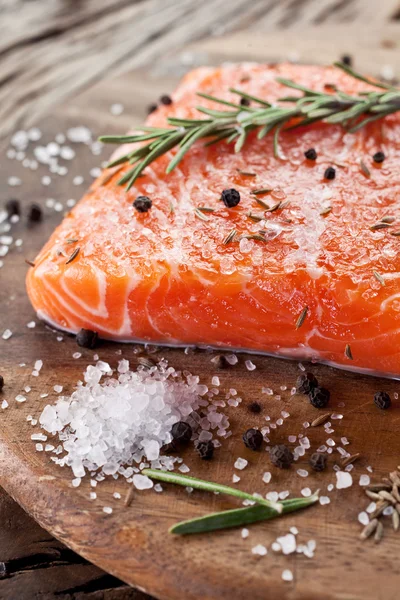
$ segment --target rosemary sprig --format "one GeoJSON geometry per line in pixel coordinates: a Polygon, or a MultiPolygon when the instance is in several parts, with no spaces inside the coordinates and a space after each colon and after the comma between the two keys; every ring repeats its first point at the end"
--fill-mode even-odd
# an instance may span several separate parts
{"type": "Polygon", "coordinates": [[[175,473],[153,469],[143,469],[142,474],[150,478],[187,487],[187,486],[204,491],[216,492],[237,497],[246,500],[250,500],[258,504],[273,510],[279,514],[283,511],[282,503],[272,502],[228,486],[175,473]]]}
{"type": "Polygon", "coordinates": [[[269,133],[273,133],[274,156],[280,157],[279,144],[280,131],[319,122],[343,125],[348,131],[354,132],[369,123],[400,110],[400,89],[395,88],[369,79],[357,73],[342,63],[333,63],[336,67],[341,69],[351,76],[383,91],[367,90],[354,95],[347,94],[335,88],[330,89],[330,93],[316,91],[290,80],[276,78],[279,83],[300,93],[300,95],[288,96],[277,99],[281,104],[272,105],[263,99],[247,94],[243,91],[230,88],[231,92],[239,97],[238,102],[230,102],[202,93],[197,95],[224,106],[224,110],[216,110],[198,106],[196,110],[206,115],[206,119],[184,119],[173,117],[168,118],[168,128],[142,127],[141,133],[122,136],[101,136],[100,141],[107,143],[120,144],[146,142],[130,152],[107,165],[108,169],[126,163],[133,166],[118,180],[118,184],[127,184],[128,191],[148,165],[174,148],[179,148],[165,170],[169,174],[180,162],[196,141],[204,138],[208,139],[206,146],[223,141],[229,144],[234,144],[235,151],[239,152],[247,141],[250,132],[257,131],[257,138],[261,139],[269,133]],[[252,106],[243,106],[239,103],[242,97],[251,100],[252,106]]]}
{"type": "Polygon", "coordinates": [[[308,498],[299,498],[287,499],[282,501],[282,511],[281,515],[273,509],[258,505],[256,506],[223,511],[180,522],[172,526],[169,531],[170,533],[183,535],[199,533],[204,533],[224,529],[243,526],[262,521],[268,520],[309,507],[318,501],[318,491],[308,498]]]}

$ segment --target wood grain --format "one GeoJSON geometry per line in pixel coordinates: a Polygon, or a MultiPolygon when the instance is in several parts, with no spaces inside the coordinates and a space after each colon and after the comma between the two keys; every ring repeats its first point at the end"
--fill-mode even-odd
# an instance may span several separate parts
{"type": "MultiPolygon", "coordinates": [[[[282,519],[252,526],[249,538],[242,541],[239,530],[181,539],[167,534],[168,527],[179,520],[238,505],[218,496],[166,486],[163,493],[137,492],[129,509],[111,496],[115,490],[125,495],[126,483],[111,479],[99,484],[97,501],[90,501],[87,481],[76,490],[71,487],[72,473],[53,464],[46,453],[36,452],[29,435],[36,430],[25,420],[29,414],[37,418],[45,404],[55,400],[53,385],[62,384],[66,395],[72,391],[94,353],[84,349],[78,361],[71,357],[77,349],[74,339],[65,335],[61,343],[42,323],[28,330],[25,323],[35,318],[24,291],[25,258],[32,259],[61,217],[47,208],[44,222],[28,229],[24,216],[11,232],[25,241],[22,248],[13,247],[0,271],[0,332],[9,327],[14,333],[9,341],[0,340],[0,356],[6,384],[3,395],[11,404],[1,415],[0,442],[0,479],[6,490],[44,527],[73,550],[124,581],[164,600],[225,600],[266,600],[376,600],[385,588],[385,600],[397,599],[400,573],[397,557],[398,540],[387,524],[382,545],[360,542],[357,515],[367,504],[357,480],[370,464],[377,478],[396,468],[400,447],[398,428],[400,414],[398,401],[389,412],[378,411],[371,400],[377,388],[395,393],[398,383],[357,376],[320,366],[311,367],[321,382],[332,391],[331,411],[343,413],[343,420],[333,421],[335,432],[327,435],[322,428],[304,429],[303,423],[312,421],[318,413],[303,396],[290,398],[289,392],[299,372],[298,364],[255,356],[256,371],[246,371],[243,355],[236,367],[219,372],[223,391],[235,386],[244,402],[237,408],[227,408],[234,435],[224,442],[211,463],[202,462],[190,448],[183,457],[195,475],[230,484],[237,456],[248,459],[250,466],[241,473],[241,489],[260,492],[289,490],[297,496],[303,487],[320,488],[325,496],[327,486],[335,481],[333,453],[326,473],[300,478],[295,470],[308,467],[306,456],[287,472],[273,469],[265,452],[254,453],[244,447],[240,435],[247,427],[264,425],[266,415],[278,420],[283,409],[291,414],[284,424],[271,432],[271,443],[284,443],[289,435],[308,434],[314,450],[332,436],[338,445],[343,435],[352,443],[345,448],[362,454],[353,472],[354,485],[350,490],[330,492],[331,503],[282,519]],[[267,545],[294,525],[299,529],[299,543],[315,538],[318,547],[313,561],[299,555],[283,556],[272,553],[260,559],[251,554],[251,548],[259,543],[267,545]],[[262,415],[252,415],[246,407],[255,398],[263,403],[262,415]],[[33,387],[25,403],[19,404],[13,399],[27,385],[33,387]],[[31,376],[33,362],[40,357],[45,363],[38,379],[31,376]],[[282,582],[281,573],[287,567],[296,575],[293,583],[282,582]],[[268,486],[260,481],[264,470],[274,473],[268,486]],[[260,393],[263,386],[271,387],[281,399],[260,393]],[[114,507],[113,515],[103,514],[104,505],[114,507]],[[46,400],[38,397],[44,392],[50,393],[46,400]]],[[[44,143],[74,124],[89,124],[96,135],[105,129],[122,131],[143,117],[143,105],[174,86],[174,79],[147,79],[143,71],[105,82],[53,112],[41,125],[44,143]],[[110,116],[109,105],[123,93],[127,101],[125,114],[118,118],[110,116]],[[140,89],[140,98],[128,92],[140,89]]],[[[43,204],[48,196],[64,202],[66,198],[78,197],[82,190],[71,184],[74,175],[83,174],[88,185],[88,170],[99,161],[85,148],[77,147],[77,156],[66,178],[54,178],[50,187],[43,187],[40,178],[46,171],[30,172],[15,161],[1,160],[0,182],[12,174],[23,178],[20,188],[2,188],[3,196],[17,193],[25,208],[32,201],[43,204]]],[[[209,385],[212,373],[210,353],[159,349],[154,357],[166,357],[174,367],[197,373],[209,385]]],[[[97,352],[115,368],[121,350],[134,366],[138,360],[131,347],[104,342],[97,352]]]]}

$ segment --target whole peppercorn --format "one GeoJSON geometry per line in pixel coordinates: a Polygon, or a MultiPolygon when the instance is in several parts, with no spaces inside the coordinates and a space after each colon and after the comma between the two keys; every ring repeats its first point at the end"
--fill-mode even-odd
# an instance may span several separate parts
{"type": "Polygon", "coordinates": [[[374,394],[374,402],[377,407],[383,410],[384,410],[388,409],[391,405],[391,400],[389,395],[385,392],[380,391],[374,394]]]}
{"type": "Polygon", "coordinates": [[[16,215],[19,216],[20,214],[20,205],[19,200],[15,199],[10,199],[6,202],[5,207],[5,209],[9,218],[16,215]]]}
{"type": "Polygon", "coordinates": [[[377,151],[373,156],[373,161],[376,163],[382,163],[385,159],[386,158],[384,152],[382,151],[377,151]]]}
{"type": "Polygon", "coordinates": [[[317,159],[317,153],[315,149],[314,148],[310,148],[304,152],[305,157],[309,160],[314,161],[317,159]]]}
{"type": "Polygon", "coordinates": [[[240,101],[240,105],[243,106],[250,106],[250,100],[248,98],[242,97],[240,101]]]}
{"type": "Polygon", "coordinates": [[[168,95],[162,95],[160,98],[160,103],[164,105],[171,105],[173,102],[172,98],[168,95]]]}
{"type": "Polygon", "coordinates": [[[319,452],[316,452],[312,454],[310,458],[309,463],[313,470],[317,471],[318,472],[325,470],[327,462],[327,457],[326,455],[319,452]]]}
{"type": "Polygon", "coordinates": [[[133,203],[133,207],[139,212],[141,213],[145,213],[149,211],[150,210],[152,206],[152,202],[150,198],[146,196],[138,196],[133,203]]]}
{"type": "Polygon", "coordinates": [[[28,210],[28,221],[32,223],[40,222],[42,219],[42,210],[40,206],[36,204],[31,204],[28,210]]]}
{"type": "Polygon", "coordinates": [[[263,440],[263,436],[259,430],[253,428],[249,428],[243,435],[242,438],[245,446],[254,451],[259,450],[262,444],[263,440]]]}
{"type": "Polygon", "coordinates": [[[192,428],[188,423],[183,421],[178,421],[180,422],[175,423],[172,427],[171,433],[174,440],[179,443],[185,445],[189,443],[191,439],[192,435],[192,428]]]}
{"type": "Polygon", "coordinates": [[[178,450],[178,446],[174,439],[170,442],[165,444],[161,447],[161,452],[164,454],[166,454],[174,452],[178,450]]]}
{"type": "Polygon", "coordinates": [[[312,373],[307,372],[299,375],[296,382],[296,389],[298,393],[309,394],[311,390],[318,386],[318,382],[316,378],[312,373]]]}
{"type": "Polygon", "coordinates": [[[85,329],[81,329],[78,333],[76,337],[76,341],[78,346],[86,348],[93,349],[96,347],[98,340],[98,333],[91,330],[85,329]]]}
{"type": "Polygon", "coordinates": [[[310,391],[309,396],[310,402],[314,407],[319,408],[324,408],[328,403],[330,399],[330,391],[322,387],[315,387],[310,391]]]}
{"type": "Polygon", "coordinates": [[[154,104],[150,104],[147,108],[147,113],[150,114],[154,112],[158,108],[157,104],[153,103],[154,104]]]}
{"type": "Polygon", "coordinates": [[[195,446],[197,452],[202,460],[210,460],[213,458],[214,450],[214,446],[211,440],[207,441],[197,442],[195,446]]]}
{"type": "Polygon", "coordinates": [[[0,375],[0,390],[1,392],[4,386],[4,380],[3,376],[0,375]]]}
{"type": "Polygon", "coordinates": [[[271,462],[276,466],[280,468],[289,468],[292,463],[293,463],[294,459],[293,453],[291,451],[285,444],[281,444],[275,446],[271,448],[270,453],[271,462]]]}
{"type": "Polygon", "coordinates": [[[258,402],[254,401],[255,402],[251,402],[248,407],[249,411],[255,414],[259,414],[261,412],[262,408],[260,404],[258,402]]]}
{"type": "Polygon", "coordinates": [[[331,167],[329,167],[325,170],[324,177],[324,178],[328,180],[332,180],[335,179],[336,173],[336,172],[335,168],[331,167]]]}
{"type": "Polygon", "coordinates": [[[352,66],[352,57],[349,55],[342,55],[341,60],[342,64],[346,65],[347,66],[352,66]]]}
{"type": "Polygon", "coordinates": [[[224,203],[226,207],[230,208],[234,207],[238,205],[240,201],[240,194],[237,190],[233,189],[224,189],[221,195],[221,199],[224,203]]]}

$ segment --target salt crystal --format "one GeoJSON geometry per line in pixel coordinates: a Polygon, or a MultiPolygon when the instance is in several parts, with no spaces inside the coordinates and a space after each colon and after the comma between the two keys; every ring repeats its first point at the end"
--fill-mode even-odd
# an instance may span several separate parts
{"type": "Polygon", "coordinates": [[[326,444],[331,447],[335,446],[335,441],[333,439],[329,438],[326,440],[326,444]]]}
{"type": "Polygon", "coordinates": [[[35,328],[36,324],[35,321],[31,321],[27,323],[27,328],[31,328],[29,329],[35,328]]]}
{"type": "Polygon", "coordinates": [[[299,469],[298,468],[297,473],[300,477],[307,477],[308,475],[308,471],[303,469],[299,469]]]}
{"type": "Polygon", "coordinates": [[[115,116],[118,116],[122,114],[124,110],[124,106],[120,103],[115,103],[111,105],[110,110],[111,114],[115,116]]]}
{"type": "Polygon", "coordinates": [[[34,364],[34,370],[40,372],[41,369],[43,365],[43,361],[41,360],[36,360],[34,364]]]}
{"type": "Polygon", "coordinates": [[[182,464],[178,469],[180,472],[185,473],[189,472],[190,470],[190,469],[186,464],[182,464]]]}
{"type": "Polygon", "coordinates": [[[367,512],[363,512],[365,511],[358,513],[358,520],[362,525],[366,525],[368,524],[370,520],[368,515],[367,512]]]}
{"type": "Polygon", "coordinates": [[[385,516],[391,516],[395,510],[393,506],[389,506],[384,509],[382,514],[385,516]]]}
{"type": "Polygon", "coordinates": [[[264,546],[260,544],[254,546],[251,551],[253,555],[256,555],[263,556],[267,554],[267,548],[264,546]]]}
{"type": "Polygon", "coordinates": [[[290,435],[289,437],[288,435],[288,441],[291,443],[295,443],[297,439],[298,438],[294,435],[290,435]]]}
{"type": "Polygon", "coordinates": [[[119,492],[115,492],[114,491],[113,496],[115,499],[119,499],[121,498],[121,494],[119,492]]]}
{"type": "Polygon", "coordinates": [[[343,415],[341,414],[337,414],[335,413],[331,415],[331,419],[335,420],[339,420],[343,419],[343,415]]]}
{"type": "Polygon", "coordinates": [[[306,487],[307,488],[303,488],[301,491],[302,496],[306,497],[310,497],[312,494],[312,492],[310,488],[306,487]]]}
{"type": "Polygon", "coordinates": [[[282,551],[283,554],[287,555],[292,553],[296,551],[296,540],[295,536],[291,533],[289,533],[284,536],[278,537],[276,541],[278,542],[281,547],[282,551]]]}
{"type": "Polygon", "coordinates": [[[82,354],[80,352],[76,352],[72,354],[73,359],[77,359],[81,358],[82,354]]]}
{"type": "Polygon", "coordinates": [[[327,496],[320,496],[319,499],[319,501],[321,505],[325,505],[330,503],[330,498],[327,496]]]}
{"type": "Polygon", "coordinates": [[[83,176],[75,176],[73,179],[73,185],[79,186],[80,185],[84,182],[84,180],[83,176]]]}
{"type": "Polygon", "coordinates": [[[40,443],[38,443],[35,445],[36,451],[41,452],[43,451],[43,445],[40,443]]]}
{"type": "Polygon", "coordinates": [[[55,447],[51,444],[46,444],[45,449],[46,452],[50,452],[54,450],[55,447]]]}
{"type": "Polygon", "coordinates": [[[15,399],[18,403],[24,403],[26,401],[26,397],[20,394],[16,396],[15,399]]]}
{"type": "Polygon", "coordinates": [[[327,489],[329,492],[333,490],[334,489],[334,485],[333,484],[329,484],[327,487],[327,489]]]}
{"type": "Polygon", "coordinates": [[[9,405],[7,401],[7,400],[4,399],[1,404],[1,407],[3,410],[7,408],[9,405]]]}
{"type": "Polygon", "coordinates": [[[297,527],[294,526],[290,528],[290,532],[294,535],[298,535],[299,531],[298,531],[297,527]]]}
{"type": "Polygon", "coordinates": [[[55,385],[53,388],[56,393],[61,393],[63,390],[63,386],[59,385],[55,385]]]}
{"type": "Polygon", "coordinates": [[[352,471],[354,469],[354,465],[352,464],[350,464],[345,467],[345,471],[348,472],[352,471]]]}
{"type": "Polygon", "coordinates": [[[270,501],[271,502],[276,502],[279,500],[279,496],[278,492],[274,491],[272,491],[266,494],[266,499],[270,501]]]}
{"type": "Polygon", "coordinates": [[[234,467],[239,470],[243,470],[248,464],[248,461],[245,459],[239,457],[234,464],[234,467]]]}
{"type": "Polygon", "coordinates": [[[286,411],[282,411],[281,413],[282,417],[286,419],[286,418],[290,417],[290,413],[289,413],[286,411]]]}
{"type": "Polygon", "coordinates": [[[310,423],[308,422],[304,422],[303,425],[304,428],[308,428],[310,427],[310,423]]]}
{"type": "Polygon", "coordinates": [[[14,187],[18,186],[22,184],[22,180],[18,177],[14,176],[12,176],[8,178],[7,182],[10,187],[14,187]]]}
{"type": "MultiPolygon", "coordinates": [[[[154,491],[158,493],[159,493],[163,492],[162,484],[158,483],[154,485],[154,491]]],[[[188,492],[188,488],[186,488],[187,490],[188,492]]]]}
{"type": "Polygon", "coordinates": [[[232,478],[232,482],[234,483],[238,483],[241,479],[238,475],[234,474],[233,474],[232,478]]]}
{"type": "Polygon", "coordinates": [[[133,483],[136,488],[140,490],[149,489],[153,487],[153,483],[152,481],[149,477],[139,474],[135,474],[133,477],[133,483]]]}
{"type": "Polygon", "coordinates": [[[91,131],[87,127],[83,126],[77,126],[71,128],[67,130],[67,138],[72,142],[79,143],[83,143],[87,144],[91,142],[92,138],[91,131]]]}
{"type": "Polygon", "coordinates": [[[78,478],[74,478],[71,483],[72,483],[72,487],[79,487],[79,486],[81,483],[81,478],[77,477],[78,478]]]}
{"type": "Polygon", "coordinates": [[[233,365],[237,364],[238,360],[237,356],[234,354],[230,354],[232,355],[226,355],[225,357],[228,363],[233,366],[233,365]]]}
{"type": "Polygon", "coordinates": [[[41,433],[36,433],[31,435],[31,439],[34,441],[45,441],[47,440],[47,436],[41,433]]]}
{"type": "Polygon", "coordinates": [[[292,582],[293,580],[293,574],[291,570],[289,569],[285,569],[282,573],[282,580],[288,582],[292,582]]]}
{"type": "Polygon", "coordinates": [[[12,331],[9,329],[7,329],[3,332],[2,337],[4,340],[8,340],[12,335],[12,331]]]}
{"type": "Polygon", "coordinates": [[[378,505],[374,502],[371,502],[366,509],[366,512],[370,514],[374,512],[376,510],[377,506],[378,505]]]}
{"type": "Polygon", "coordinates": [[[256,369],[256,365],[250,360],[246,360],[245,363],[245,365],[248,371],[252,371],[256,369]]]}
{"type": "Polygon", "coordinates": [[[218,376],[213,376],[212,379],[212,385],[215,386],[219,386],[220,384],[220,380],[218,376]]]}
{"type": "Polygon", "coordinates": [[[271,478],[272,476],[270,472],[264,472],[262,479],[263,482],[267,484],[271,481],[271,478]]]}
{"type": "Polygon", "coordinates": [[[262,393],[264,393],[268,395],[273,395],[273,390],[271,388],[267,387],[263,387],[262,389],[262,393]]]}
{"type": "Polygon", "coordinates": [[[249,530],[247,528],[243,528],[241,532],[241,536],[244,540],[245,539],[249,536],[249,530]]]}
{"type": "Polygon", "coordinates": [[[290,494],[290,492],[286,490],[285,491],[279,492],[278,496],[279,500],[283,500],[287,498],[290,494]]]}
{"type": "Polygon", "coordinates": [[[344,445],[348,445],[350,443],[346,437],[342,437],[341,439],[341,443],[344,445]]]}
{"type": "Polygon", "coordinates": [[[342,471],[337,471],[336,474],[337,481],[336,484],[336,488],[339,489],[345,489],[349,487],[351,487],[353,480],[352,482],[352,477],[350,473],[342,471]]]}
{"type": "Polygon", "coordinates": [[[106,506],[103,507],[103,512],[107,514],[111,514],[113,511],[114,510],[110,507],[106,506]]]}
{"type": "Polygon", "coordinates": [[[366,486],[370,484],[370,477],[367,475],[364,474],[360,476],[359,483],[360,486],[366,486]]]}
{"type": "Polygon", "coordinates": [[[96,499],[97,497],[97,496],[96,492],[90,492],[89,494],[89,498],[92,500],[96,499]]]}

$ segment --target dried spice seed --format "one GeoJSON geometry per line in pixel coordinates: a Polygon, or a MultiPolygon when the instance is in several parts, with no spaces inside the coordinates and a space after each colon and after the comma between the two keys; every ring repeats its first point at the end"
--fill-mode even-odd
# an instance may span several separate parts
{"type": "Polygon", "coordinates": [[[310,148],[304,152],[305,157],[309,160],[314,161],[317,159],[317,153],[315,149],[314,148],[310,148]]]}
{"type": "Polygon", "coordinates": [[[240,201],[240,194],[237,190],[232,188],[233,189],[226,189],[222,191],[221,198],[226,207],[231,208],[232,208],[238,205],[240,201]]]}
{"type": "Polygon", "coordinates": [[[5,209],[7,213],[8,218],[10,218],[13,216],[20,216],[21,209],[20,208],[20,204],[19,200],[15,199],[9,199],[5,204],[5,209]]]}
{"type": "Polygon", "coordinates": [[[213,458],[214,450],[214,446],[211,440],[204,442],[196,442],[195,447],[197,452],[202,460],[210,460],[213,458]]]}
{"type": "Polygon", "coordinates": [[[397,532],[399,530],[400,522],[400,518],[399,513],[395,510],[392,515],[392,522],[393,530],[397,532]]]}
{"type": "Polygon", "coordinates": [[[76,341],[78,346],[86,348],[93,349],[96,347],[98,340],[98,333],[94,331],[86,329],[81,329],[76,336],[76,341]]]}
{"type": "Polygon", "coordinates": [[[157,104],[153,103],[154,104],[150,104],[147,108],[147,114],[150,114],[157,110],[158,106],[157,104]]]}
{"type": "Polygon", "coordinates": [[[391,224],[395,222],[396,221],[396,217],[392,216],[384,216],[381,220],[382,223],[386,223],[391,224]]]}
{"type": "Polygon", "coordinates": [[[382,501],[377,503],[377,507],[373,513],[371,513],[370,518],[373,519],[380,516],[383,512],[389,505],[389,502],[385,501],[382,501]]]}
{"type": "Polygon", "coordinates": [[[375,533],[374,538],[375,543],[379,543],[381,541],[384,532],[383,525],[381,522],[378,522],[375,533]]]}
{"type": "Polygon", "coordinates": [[[369,489],[365,490],[366,495],[371,499],[375,501],[381,500],[380,499],[380,497],[378,493],[370,491],[371,490],[367,490],[369,489]]]}
{"type": "Polygon", "coordinates": [[[353,360],[353,357],[350,345],[348,344],[346,344],[345,349],[345,355],[349,360],[353,360]]]}
{"type": "Polygon", "coordinates": [[[2,391],[4,387],[4,378],[1,374],[0,376],[0,391],[2,391]]]}
{"type": "Polygon", "coordinates": [[[32,267],[35,267],[35,263],[27,259],[25,259],[25,263],[32,267]]]}
{"type": "Polygon", "coordinates": [[[233,241],[237,234],[237,230],[236,229],[232,229],[224,239],[223,242],[224,245],[226,245],[233,241]]]}
{"type": "Polygon", "coordinates": [[[366,486],[366,490],[368,490],[374,492],[378,492],[385,489],[388,490],[390,490],[392,486],[389,484],[384,482],[380,482],[378,483],[373,483],[366,486]]]}
{"type": "Polygon", "coordinates": [[[210,213],[215,212],[215,209],[210,207],[200,206],[196,208],[203,213],[210,213]]]}
{"type": "Polygon", "coordinates": [[[305,306],[301,312],[296,322],[295,328],[298,329],[302,326],[307,316],[308,310],[309,310],[308,306],[305,306]]]}
{"type": "Polygon", "coordinates": [[[385,160],[385,156],[384,152],[380,151],[377,151],[373,156],[373,161],[378,164],[383,162],[385,160]]]}
{"type": "Polygon", "coordinates": [[[209,221],[209,217],[202,213],[204,212],[199,209],[200,208],[195,208],[194,212],[196,217],[205,222],[209,221]]]}
{"type": "Polygon", "coordinates": [[[247,107],[250,106],[251,103],[249,99],[244,97],[243,96],[240,100],[240,105],[243,106],[247,107]]]}
{"type": "Polygon", "coordinates": [[[341,60],[342,64],[343,64],[350,67],[352,66],[352,61],[353,63],[352,57],[349,55],[346,54],[341,56],[341,60]]]}
{"type": "Polygon", "coordinates": [[[69,264],[76,258],[80,251],[80,247],[77,247],[72,253],[65,263],[67,265],[69,264]]]}
{"type": "Polygon", "coordinates": [[[245,171],[238,169],[237,168],[237,172],[242,175],[245,176],[252,177],[256,177],[257,175],[256,173],[245,171]]]}
{"type": "Polygon", "coordinates": [[[382,229],[386,229],[390,227],[390,224],[381,222],[380,222],[371,226],[370,229],[372,231],[378,231],[382,229]]]}
{"type": "Polygon", "coordinates": [[[192,435],[192,427],[188,423],[183,421],[179,421],[172,426],[171,432],[172,436],[175,441],[185,445],[189,443],[191,439],[192,435]]]}
{"type": "Polygon", "coordinates": [[[374,402],[376,406],[382,410],[385,410],[391,407],[391,400],[389,394],[386,394],[388,393],[381,391],[379,391],[375,393],[374,398],[374,402]]]}
{"type": "Polygon", "coordinates": [[[325,413],[325,414],[318,417],[311,422],[311,427],[315,427],[327,422],[330,417],[330,413],[325,413]]]}
{"type": "Polygon", "coordinates": [[[137,364],[145,368],[150,369],[154,367],[155,366],[155,362],[150,358],[146,357],[139,357],[137,362],[139,363],[137,364]]]}
{"type": "Polygon", "coordinates": [[[376,271],[373,271],[373,274],[376,280],[383,286],[386,286],[385,281],[381,275],[376,271]]]}
{"type": "Polygon", "coordinates": [[[36,223],[41,221],[43,215],[41,207],[37,204],[31,204],[28,210],[28,221],[31,223],[36,223]]]}
{"type": "Polygon", "coordinates": [[[245,215],[253,221],[255,222],[259,222],[264,220],[264,216],[253,213],[250,211],[245,215]]]}
{"type": "Polygon", "coordinates": [[[390,232],[390,235],[397,237],[400,237],[400,230],[392,232],[390,232]]]}
{"type": "Polygon", "coordinates": [[[172,104],[173,102],[172,98],[169,95],[165,94],[160,97],[160,103],[167,106],[172,104]]]}
{"type": "Polygon", "coordinates": [[[67,240],[66,238],[66,243],[68,244],[72,244],[77,242],[80,240],[72,238],[68,238],[67,240]]]}
{"type": "Polygon", "coordinates": [[[378,494],[381,499],[384,500],[385,500],[392,504],[396,504],[396,500],[391,493],[386,490],[381,490],[378,494]]]}
{"type": "Polygon", "coordinates": [[[360,159],[360,166],[361,170],[366,177],[369,178],[371,175],[369,168],[367,166],[363,160],[364,159],[360,159]]]}
{"type": "Polygon", "coordinates": [[[319,214],[322,216],[324,216],[328,214],[332,211],[332,207],[330,206],[327,207],[321,210],[319,214]]]}
{"type": "Polygon", "coordinates": [[[274,205],[266,210],[266,212],[273,212],[277,210],[282,207],[282,205],[281,200],[274,205]]]}
{"type": "Polygon", "coordinates": [[[372,519],[365,527],[362,532],[361,531],[360,538],[361,540],[365,540],[371,536],[375,531],[377,527],[378,523],[378,519],[372,519]]]}
{"type": "Polygon", "coordinates": [[[130,488],[129,488],[124,501],[124,505],[128,507],[131,505],[134,495],[134,488],[133,483],[130,488]]]}
{"type": "MultiPolygon", "coordinates": [[[[261,188],[259,189],[255,189],[250,191],[250,194],[256,196],[266,194],[274,190],[272,189],[274,188],[261,188]]],[[[259,203],[262,205],[262,204],[260,201],[259,203]]]]}
{"type": "Polygon", "coordinates": [[[315,407],[320,409],[325,407],[328,403],[330,399],[330,392],[326,388],[320,387],[314,387],[309,394],[310,403],[315,407]]]}
{"type": "Polygon", "coordinates": [[[251,402],[248,407],[249,411],[255,414],[257,414],[261,413],[262,409],[261,404],[255,401],[253,402],[251,402]]]}
{"type": "Polygon", "coordinates": [[[271,462],[276,466],[280,468],[289,468],[294,461],[294,456],[290,449],[284,444],[280,444],[275,446],[270,449],[270,454],[271,462]]]}
{"type": "Polygon", "coordinates": [[[152,202],[150,198],[146,196],[139,196],[134,200],[133,205],[133,207],[140,213],[144,213],[148,212],[151,208],[152,206],[152,202]]]}
{"type": "Polygon", "coordinates": [[[356,453],[354,454],[343,459],[342,458],[341,465],[344,467],[355,462],[360,457],[360,453],[356,453]]]}
{"type": "Polygon", "coordinates": [[[259,450],[262,444],[263,440],[263,436],[259,430],[253,428],[249,428],[243,435],[242,438],[244,443],[246,447],[254,451],[259,450]]]}
{"type": "Polygon", "coordinates": [[[314,452],[311,456],[309,460],[309,463],[313,470],[320,472],[324,470],[325,470],[327,463],[327,455],[319,452],[314,452]]]}
{"type": "Polygon", "coordinates": [[[308,394],[315,388],[318,386],[318,381],[313,374],[309,372],[305,372],[300,374],[297,379],[296,383],[296,387],[297,393],[308,394]]]}
{"type": "Polygon", "coordinates": [[[334,180],[336,176],[336,171],[334,167],[329,167],[325,170],[324,174],[324,178],[328,180],[334,180]]]}

